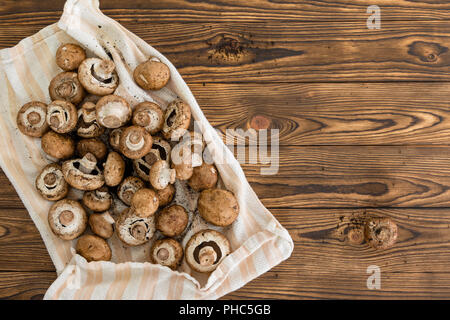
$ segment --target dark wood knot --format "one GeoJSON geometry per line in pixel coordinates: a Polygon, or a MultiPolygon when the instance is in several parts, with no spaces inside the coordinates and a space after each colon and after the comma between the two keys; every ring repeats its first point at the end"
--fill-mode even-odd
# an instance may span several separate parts
{"type": "Polygon", "coordinates": [[[447,52],[449,48],[439,45],[441,44],[436,43],[420,41],[416,41],[409,45],[409,49],[408,54],[418,57],[421,61],[429,63],[436,62],[439,60],[439,56],[447,52]]]}

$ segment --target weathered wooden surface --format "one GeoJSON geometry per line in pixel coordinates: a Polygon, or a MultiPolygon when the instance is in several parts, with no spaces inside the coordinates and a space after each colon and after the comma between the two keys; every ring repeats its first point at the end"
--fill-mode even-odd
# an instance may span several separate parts
{"type": "MultiPolygon", "coordinates": [[[[230,0],[212,1],[133,1],[101,0],[103,11],[156,47],[174,63],[188,83],[210,122],[223,133],[229,128],[280,129],[280,162],[278,175],[260,176],[261,163],[242,165],[251,184],[262,201],[289,231],[295,242],[295,249],[291,258],[224,299],[260,298],[304,299],[309,298],[450,298],[450,278],[447,271],[450,261],[450,169],[450,121],[449,117],[450,85],[450,4],[446,1],[400,1],[374,0],[369,5],[380,5],[382,12],[382,30],[367,30],[367,1],[275,1],[256,0],[243,2],[230,0]],[[351,245],[346,238],[349,222],[368,215],[389,216],[399,224],[399,239],[395,248],[377,252],[365,245],[351,245]],[[381,290],[367,290],[367,268],[370,264],[381,267],[381,290]]],[[[49,256],[37,230],[5,175],[0,172],[0,299],[40,299],[56,276],[49,256]]],[[[59,19],[64,1],[4,1],[0,2],[0,48],[8,47],[59,19]]]]}

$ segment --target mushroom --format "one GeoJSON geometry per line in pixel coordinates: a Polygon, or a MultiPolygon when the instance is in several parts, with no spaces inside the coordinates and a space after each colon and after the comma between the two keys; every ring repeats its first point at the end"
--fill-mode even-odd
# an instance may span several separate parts
{"type": "Polygon", "coordinates": [[[146,188],[142,188],[137,190],[132,197],[131,201],[131,205],[135,212],[137,216],[145,218],[153,215],[157,210],[159,206],[159,200],[156,194],[153,190],[146,188]]]}
{"type": "Polygon", "coordinates": [[[168,162],[163,160],[160,160],[153,164],[151,168],[149,176],[149,181],[153,187],[158,190],[161,190],[167,187],[168,184],[174,184],[175,180],[176,173],[174,169],[170,169],[168,162]]]}
{"type": "Polygon", "coordinates": [[[66,199],[62,199],[52,205],[48,214],[48,222],[54,234],[64,240],[72,240],[78,237],[85,231],[87,224],[87,216],[85,211],[81,204],[74,200],[66,199]]]}
{"type": "Polygon", "coordinates": [[[68,184],[77,189],[82,190],[89,191],[98,189],[102,187],[105,181],[103,175],[100,170],[97,166],[97,161],[94,155],[88,152],[84,157],[80,159],[76,159],[65,161],[62,166],[64,177],[68,184]]]}
{"type": "Polygon", "coordinates": [[[173,237],[178,236],[183,233],[187,226],[189,221],[189,217],[184,207],[176,204],[165,208],[157,215],[156,222],[156,228],[164,235],[169,237],[173,237]]]}
{"type": "Polygon", "coordinates": [[[374,217],[369,219],[368,220],[365,225],[364,232],[366,240],[370,246],[376,249],[387,249],[391,247],[395,244],[397,237],[398,233],[398,229],[396,224],[389,218],[374,217]]]}
{"type": "Polygon", "coordinates": [[[67,101],[59,100],[55,100],[48,105],[47,109],[47,113],[46,120],[51,129],[58,133],[67,133],[73,131],[76,127],[78,119],[77,109],[73,104],[67,101]]]}
{"type": "Polygon", "coordinates": [[[41,102],[37,101],[33,101],[23,105],[18,112],[16,120],[18,128],[23,134],[34,137],[41,137],[44,133],[48,131],[49,127],[46,121],[47,109],[47,105],[41,102]]]}
{"type": "Polygon", "coordinates": [[[77,135],[83,138],[94,138],[98,137],[104,133],[105,128],[99,125],[97,121],[96,114],[96,105],[92,102],[85,102],[82,106],[78,111],[77,135]]]}
{"type": "Polygon", "coordinates": [[[113,187],[119,185],[123,178],[126,168],[126,164],[118,152],[113,151],[109,153],[105,163],[104,164],[104,171],[103,173],[105,178],[105,182],[107,186],[113,187]]]}
{"type": "Polygon", "coordinates": [[[92,153],[95,157],[96,159],[101,160],[105,158],[107,154],[107,147],[105,143],[104,143],[100,140],[96,138],[90,138],[88,139],[83,139],[79,140],[76,146],[77,154],[81,157],[85,156],[88,153],[92,153]]]}
{"type": "Polygon", "coordinates": [[[150,259],[152,263],[157,264],[163,265],[175,270],[181,262],[183,257],[183,249],[180,243],[175,240],[170,238],[166,238],[155,241],[150,251],[150,259]]]}
{"type": "Polygon", "coordinates": [[[99,189],[90,191],[86,191],[83,195],[82,202],[85,206],[93,211],[97,212],[101,212],[106,211],[110,208],[113,200],[111,195],[108,191],[107,187],[104,186],[99,189]]]}
{"type": "Polygon", "coordinates": [[[159,207],[165,206],[170,203],[173,199],[175,194],[175,187],[171,184],[169,184],[163,189],[155,191],[157,192],[157,196],[159,200],[159,207]]]}
{"type": "Polygon", "coordinates": [[[201,166],[193,168],[193,173],[191,177],[188,181],[189,186],[196,191],[201,191],[207,189],[213,188],[216,186],[218,179],[218,175],[217,170],[213,164],[208,164],[204,161],[201,166]]]}
{"type": "Polygon", "coordinates": [[[116,95],[108,95],[103,97],[97,102],[96,106],[97,122],[104,127],[113,129],[121,127],[129,121],[131,117],[132,112],[130,107],[127,101],[121,97],[116,95]]]}
{"type": "Polygon", "coordinates": [[[120,137],[123,131],[123,128],[116,128],[110,132],[109,141],[110,146],[115,150],[118,151],[120,151],[120,137]]]}
{"type": "Polygon", "coordinates": [[[158,132],[162,129],[164,121],[164,113],[160,106],[155,103],[149,102],[143,102],[135,106],[132,117],[132,123],[135,125],[142,126],[152,135],[158,132]]]}
{"type": "Polygon", "coordinates": [[[67,101],[73,104],[77,104],[81,102],[85,96],[85,92],[83,87],[79,81],[77,73],[71,72],[61,72],[51,80],[49,87],[49,93],[52,100],[62,100],[67,101]]]}
{"type": "Polygon", "coordinates": [[[116,223],[116,232],[120,240],[124,243],[130,246],[137,246],[145,243],[149,241],[153,236],[155,231],[154,215],[146,218],[139,217],[132,208],[127,208],[121,213],[119,218],[116,223]]]}
{"type": "Polygon", "coordinates": [[[199,213],[204,220],[214,225],[224,227],[233,223],[236,219],[239,213],[239,205],[233,193],[227,190],[217,189],[206,189],[200,193],[197,204],[199,213]]]}
{"type": "Polygon", "coordinates": [[[44,152],[54,158],[59,159],[66,159],[72,157],[75,152],[75,144],[72,138],[68,136],[62,135],[57,133],[53,131],[49,131],[43,135],[41,141],[41,146],[44,152]]]}
{"type": "Polygon", "coordinates": [[[56,55],[56,62],[58,66],[62,69],[66,71],[71,71],[77,69],[82,62],[82,61],[86,59],[86,54],[84,49],[78,45],[71,43],[61,45],[57,50],[56,55]]]}
{"type": "Polygon", "coordinates": [[[114,231],[114,224],[115,222],[113,218],[108,211],[105,212],[101,213],[94,213],[89,216],[89,225],[93,233],[105,239],[109,238],[113,235],[114,231]]]}
{"type": "Polygon", "coordinates": [[[156,161],[160,160],[164,160],[169,161],[170,157],[171,148],[169,143],[165,140],[159,137],[154,137],[151,149],[146,155],[139,159],[133,160],[133,166],[137,174],[141,178],[145,181],[149,181],[149,176],[151,167],[156,161]]]}
{"type": "Polygon", "coordinates": [[[120,150],[122,154],[128,158],[133,159],[138,159],[146,155],[151,149],[153,141],[151,135],[142,127],[133,125],[126,128],[123,131],[120,138],[120,150]]]}
{"type": "Polygon", "coordinates": [[[119,186],[117,190],[117,195],[126,205],[130,206],[132,198],[135,192],[145,187],[145,185],[143,181],[139,178],[137,177],[132,176],[125,178],[119,186]]]}
{"type": "Polygon", "coordinates": [[[96,95],[103,96],[108,95],[113,93],[119,84],[119,80],[117,74],[115,70],[115,63],[111,60],[104,60],[97,58],[88,58],[83,61],[80,65],[78,69],[78,76],[79,80],[85,89],[90,93],[96,95]]]}
{"type": "Polygon", "coordinates": [[[111,249],[106,241],[102,238],[98,236],[94,235],[86,234],[79,238],[76,245],[76,252],[80,255],[84,257],[88,262],[95,261],[110,261],[112,254],[111,249]]]}
{"type": "Polygon", "coordinates": [[[191,150],[190,145],[181,142],[173,147],[171,154],[172,168],[174,168],[176,172],[176,178],[180,180],[187,180],[191,178],[193,174],[193,164],[192,159],[193,159],[191,150]]]}
{"type": "Polygon", "coordinates": [[[219,263],[230,253],[231,249],[230,243],[226,237],[218,231],[207,229],[199,232],[192,236],[186,245],[185,250],[185,259],[188,265],[194,270],[198,272],[205,273],[211,272],[216,269],[219,263]]]}
{"type": "Polygon", "coordinates": [[[152,57],[148,60],[138,65],[134,71],[133,76],[135,81],[139,86],[145,90],[159,90],[163,88],[168,82],[170,78],[170,71],[167,65],[163,64],[157,57],[152,57]]]}
{"type": "Polygon", "coordinates": [[[69,187],[67,183],[64,179],[63,173],[60,165],[56,163],[52,163],[45,166],[35,180],[35,184],[36,188],[45,200],[56,201],[65,198],[69,191],[69,187]]]}
{"type": "Polygon", "coordinates": [[[188,104],[181,100],[175,100],[167,106],[164,117],[164,124],[162,130],[162,134],[167,140],[171,139],[174,141],[178,141],[180,137],[184,135],[190,124],[191,118],[191,110],[188,104]]]}

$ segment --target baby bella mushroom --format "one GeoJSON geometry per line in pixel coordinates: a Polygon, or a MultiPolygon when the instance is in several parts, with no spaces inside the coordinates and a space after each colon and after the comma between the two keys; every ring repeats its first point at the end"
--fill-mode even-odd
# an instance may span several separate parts
{"type": "Polygon", "coordinates": [[[105,158],[107,154],[107,147],[105,143],[104,143],[100,140],[96,138],[90,138],[88,139],[83,139],[79,140],[76,146],[77,154],[81,157],[85,156],[88,153],[92,153],[95,157],[96,159],[101,160],[105,158]]]}
{"type": "Polygon", "coordinates": [[[193,174],[193,159],[192,154],[191,147],[187,144],[180,142],[172,148],[171,156],[171,160],[173,169],[175,169],[176,173],[176,178],[180,180],[187,180],[191,178],[193,174]]]}
{"type": "Polygon", "coordinates": [[[169,238],[156,240],[150,251],[150,258],[153,264],[158,264],[163,265],[175,270],[181,262],[183,255],[183,249],[180,243],[176,240],[169,238]]]}
{"type": "Polygon", "coordinates": [[[96,106],[96,110],[97,120],[99,124],[107,128],[115,129],[120,127],[127,123],[130,120],[132,113],[131,109],[127,101],[121,97],[116,95],[108,95],[103,97],[97,102],[96,106]]]}
{"type": "Polygon", "coordinates": [[[185,249],[185,260],[192,269],[198,272],[205,273],[211,272],[216,269],[219,263],[230,253],[231,249],[230,243],[226,237],[218,231],[207,229],[199,232],[192,236],[188,242],[185,249]]]}
{"type": "Polygon", "coordinates": [[[48,131],[49,127],[46,121],[47,109],[47,105],[41,102],[37,101],[33,101],[23,105],[19,111],[16,119],[17,125],[20,131],[24,134],[33,137],[41,137],[44,133],[48,131]]]}
{"type": "Polygon", "coordinates": [[[140,217],[136,214],[132,208],[127,208],[121,213],[119,218],[116,223],[116,232],[120,240],[124,243],[130,246],[136,246],[141,245],[149,241],[153,236],[155,231],[155,227],[154,216],[144,218],[140,217]]]}
{"type": "Polygon", "coordinates": [[[109,143],[112,149],[113,149],[116,151],[120,151],[120,138],[123,131],[123,127],[119,128],[117,128],[112,130],[110,133],[109,139],[109,143]]]}
{"type": "Polygon", "coordinates": [[[89,191],[98,189],[102,187],[105,181],[103,175],[97,166],[97,161],[94,155],[87,153],[84,157],[80,159],[76,159],[65,161],[62,166],[62,169],[66,182],[76,189],[82,190],[89,191]]]}
{"type": "Polygon", "coordinates": [[[137,216],[145,218],[153,215],[157,211],[159,204],[159,200],[155,192],[151,189],[146,188],[142,188],[137,190],[132,197],[131,201],[131,205],[135,212],[137,216]]]}
{"type": "Polygon", "coordinates": [[[146,155],[151,149],[153,141],[152,136],[142,127],[133,125],[126,128],[123,131],[120,138],[120,150],[122,154],[128,158],[133,159],[138,159],[146,155]]]}
{"type": "Polygon", "coordinates": [[[47,110],[47,115],[46,120],[51,129],[58,133],[67,133],[73,131],[76,127],[78,120],[78,115],[76,107],[71,103],[67,101],[59,100],[55,100],[48,105],[47,110]]]}
{"type": "Polygon", "coordinates": [[[162,207],[167,205],[173,200],[175,193],[175,187],[171,184],[169,184],[163,189],[155,191],[157,192],[157,196],[159,200],[159,207],[162,207]]]}
{"type": "Polygon", "coordinates": [[[79,137],[86,138],[94,138],[98,137],[104,133],[105,128],[99,125],[97,121],[96,110],[96,105],[92,102],[85,102],[82,106],[78,111],[78,115],[77,134],[79,137]]]}
{"type": "Polygon", "coordinates": [[[117,190],[117,195],[126,205],[130,206],[132,198],[135,192],[145,187],[145,183],[139,178],[137,177],[131,176],[126,178],[120,183],[120,184],[117,190]]]}
{"type": "Polygon", "coordinates": [[[163,160],[159,160],[152,166],[150,171],[149,180],[152,186],[157,190],[161,190],[165,188],[170,184],[173,184],[175,181],[176,174],[175,170],[170,168],[168,162],[163,160]]]}
{"type": "Polygon", "coordinates": [[[223,227],[231,225],[236,219],[239,213],[239,205],[233,193],[227,190],[217,189],[207,189],[202,191],[198,199],[198,209],[199,213],[204,220],[214,225],[223,227]]]}
{"type": "Polygon", "coordinates": [[[52,100],[64,100],[76,105],[82,101],[85,95],[85,92],[83,87],[79,81],[77,73],[71,72],[62,72],[52,79],[49,86],[49,93],[52,100]]]}
{"type": "Polygon", "coordinates": [[[149,177],[151,168],[154,163],[159,160],[164,160],[169,161],[170,157],[171,148],[169,143],[165,140],[159,137],[154,137],[151,149],[146,155],[141,158],[133,160],[133,166],[138,176],[145,181],[149,181],[149,177]]]}
{"type": "Polygon", "coordinates": [[[376,249],[387,249],[391,247],[395,244],[397,237],[398,233],[398,229],[396,224],[389,218],[375,217],[367,220],[364,230],[365,238],[370,246],[376,249]]]}
{"type": "Polygon", "coordinates": [[[125,172],[126,164],[122,157],[121,157],[119,153],[113,151],[108,154],[105,164],[104,162],[104,169],[103,173],[105,178],[105,182],[107,186],[113,187],[119,185],[123,178],[125,172]]]}
{"type": "Polygon", "coordinates": [[[175,100],[168,105],[165,112],[164,119],[164,124],[162,129],[162,133],[165,139],[170,140],[177,141],[184,135],[186,131],[189,127],[191,120],[191,110],[188,104],[181,100],[175,100]]]}
{"type": "Polygon", "coordinates": [[[112,197],[107,188],[104,186],[99,189],[90,191],[86,191],[83,195],[82,202],[85,206],[93,211],[97,212],[101,212],[106,211],[111,207],[112,201],[112,197]]]}
{"type": "Polygon", "coordinates": [[[86,54],[84,49],[78,45],[71,43],[61,45],[57,50],[56,55],[56,62],[58,66],[62,69],[66,71],[71,71],[77,69],[82,62],[82,61],[86,59],[86,54]]]}
{"type": "Polygon", "coordinates": [[[114,224],[115,222],[113,218],[107,210],[106,212],[100,213],[94,213],[89,216],[89,225],[93,233],[105,239],[108,239],[113,235],[114,231],[114,224]]]}
{"type": "Polygon", "coordinates": [[[188,213],[186,211],[182,206],[178,205],[173,205],[163,209],[157,216],[156,221],[156,228],[164,235],[169,237],[173,237],[181,235],[188,225],[189,219],[188,213]]]}
{"type": "Polygon", "coordinates": [[[111,249],[108,244],[104,239],[100,237],[95,235],[86,234],[78,239],[76,246],[76,252],[85,258],[88,262],[95,261],[110,261],[112,254],[111,249]]]}
{"type": "Polygon", "coordinates": [[[200,166],[193,168],[193,173],[191,177],[188,181],[189,186],[196,191],[201,191],[207,189],[214,188],[218,180],[218,175],[217,170],[213,164],[208,164],[204,162],[200,166]]]}
{"type": "Polygon", "coordinates": [[[53,131],[49,131],[43,135],[41,141],[41,146],[44,152],[50,156],[57,159],[66,159],[72,157],[75,152],[75,143],[71,137],[60,134],[53,131]]]}
{"type": "Polygon", "coordinates": [[[45,200],[56,201],[65,198],[69,190],[69,187],[67,183],[64,179],[63,173],[60,165],[56,163],[52,163],[45,166],[37,177],[35,183],[36,188],[45,200]]]}
{"type": "Polygon", "coordinates": [[[64,240],[72,240],[78,237],[85,231],[87,224],[87,215],[80,203],[74,200],[66,199],[62,199],[52,205],[48,214],[48,222],[54,234],[64,240]]]}
{"type": "Polygon", "coordinates": [[[163,88],[168,82],[170,78],[170,71],[167,65],[163,64],[157,57],[152,57],[148,60],[138,65],[134,71],[133,76],[135,81],[139,86],[145,90],[159,90],[163,88]]]}
{"type": "Polygon", "coordinates": [[[104,60],[97,58],[88,58],[83,61],[80,65],[78,71],[78,76],[79,80],[85,89],[90,93],[95,95],[102,96],[108,95],[113,93],[117,87],[119,83],[118,75],[115,70],[115,63],[111,60],[104,60]]]}
{"type": "Polygon", "coordinates": [[[143,127],[152,135],[158,132],[162,129],[164,121],[164,113],[160,106],[155,103],[149,102],[143,102],[137,105],[136,105],[133,112],[132,121],[133,124],[143,127]]]}

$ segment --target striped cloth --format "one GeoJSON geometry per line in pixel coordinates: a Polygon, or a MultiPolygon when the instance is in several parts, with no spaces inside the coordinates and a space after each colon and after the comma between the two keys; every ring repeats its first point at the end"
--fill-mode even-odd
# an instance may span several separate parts
{"type": "Polygon", "coordinates": [[[0,115],[0,165],[18,193],[42,237],[57,271],[58,277],[45,294],[45,299],[216,299],[239,288],[289,257],[293,249],[293,243],[289,234],[261,203],[247,181],[239,164],[229,149],[225,148],[221,138],[208,122],[188,87],[172,64],[159,52],[115,21],[102,14],[97,0],[68,0],[60,21],[23,40],[13,48],[0,50],[0,115]],[[236,195],[240,206],[240,215],[233,225],[224,232],[230,240],[233,252],[209,275],[201,275],[187,268],[177,272],[148,262],[148,246],[129,248],[125,246],[114,235],[109,241],[114,253],[111,262],[87,262],[73,250],[76,241],[63,241],[52,233],[47,222],[47,214],[51,203],[42,199],[34,187],[34,181],[39,172],[49,161],[40,146],[40,140],[22,135],[17,129],[15,120],[18,110],[24,103],[34,100],[49,102],[48,84],[53,77],[61,71],[56,64],[54,56],[58,47],[67,42],[79,43],[86,48],[89,56],[108,57],[107,52],[111,54],[115,62],[120,79],[120,84],[115,93],[127,99],[133,106],[142,101],[154,101],[164,107],[178,96],[190,104],[194,118],[197,122],[215,159],[220,150],[224,151],[225,163],[216,163],[224,185],[236,195]],[[171,71],[171,80],[167,87],[157,92],[147,92],[136,86],[132,78],[132,70],[150,56],[155,56],[168,65],[171,71]]]}

